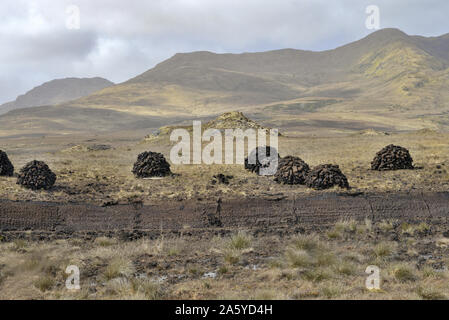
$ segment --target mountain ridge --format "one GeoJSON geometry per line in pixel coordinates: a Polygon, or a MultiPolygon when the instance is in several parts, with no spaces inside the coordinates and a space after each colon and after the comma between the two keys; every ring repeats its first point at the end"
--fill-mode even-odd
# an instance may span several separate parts
{"type": "MultiPolygon", "coordinates": [[[[60,105],[66,107],[101,110],[125,114],[129,117],[155,117],[167,119],[163,124],[169,123],[172,118],[212,117],[227,111],[238,110],[262,120],[269,121],[271,125],[284,126],[305,126],[308,122],[323,125],[337,122],[358,123],[358,128],[377,128],[395,130],[407,130],[428,127],[434,129],[449,128],[449,83],[449,33],[436,37],[411,36],[397,29],[390,28],[374,32],[359,40],[326,51],[309,51],[293,49],[283,49],[252,53],[226,53],[222,54],[205,51],[176,54],[152,68],[122,83],[102,89],[82,98],[60,105]],[[292,123],[292,117],[298,117],[298,124],[292,123]]],[[[111,119],[111,126],[118,129],[130,127],[119,119],[111,119]]],[[[16,113],[14,117],[27,117],[16,113]]],[[[33,121],[39,121],[34,113],[33,121]]]]}
{"type": "Polygon", "coordinates": [[[114,83],[106,79],[100,77],[86,78],[67,77],[48,81],[41,84],[28,91],[24,94],[18,96],[15,101],[8,102],[4,104],[0,105],[0,113],[9,111],[14,109],[49,105],[53,105],[66,102],[77,99],[90,94],[98,90],[114,85],[114,83]]]}

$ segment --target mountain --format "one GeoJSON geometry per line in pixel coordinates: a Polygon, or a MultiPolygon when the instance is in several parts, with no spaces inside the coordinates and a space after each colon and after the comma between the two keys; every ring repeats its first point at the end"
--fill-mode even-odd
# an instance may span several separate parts
{"type": "Polygon", "coordinates": [[[0,106],[0,113],[4,113],[10,110],[21,108],[59,104],[83,97],[97,91],[113,85],[113,83],[108,80],[98,77],[93,78],[69,78],[52,80],[34,88],[26,93],[17,97],[15,101],[6,103],[0,106]]]}
{"type": "Polygon", "coordinates": [[[65,128],[65,133],[78,130],[76,121],[78,109],[93,113],[85,119],[93,125],[84,124],[90,131],[132,129],[136,122],[141,126],[143,119],[157,119],[160,125],[170,124],[173,119],[210,118],[227,111],[239,110],[267,126],[276,127],[295,134],[325,129],[332,133],[370,129],[381,131],[410,130],[424,128],[449,129],[449,34],[436,37],[411,36],[397,29],[383,29],[372,33],[362,39],[334,49],[320,52],[286,49],[265,52],[232,54],[217,54],[210,52],[179,53],[157,65],[153,68],[123,83],[100,90],[82,98],[55,107],[43,107],[30,118],[25,108],[22,112],[0,116],[0,129],[3,125],[12,126],[17,130],[26,129],[22,125],[31,123],[40,130],[45,130],[45,124],[52,123],[65,128]],[[114,114],[118,118],[110,118],[106,127],[99,127],[94,124],[103,113],[114,114]]]}

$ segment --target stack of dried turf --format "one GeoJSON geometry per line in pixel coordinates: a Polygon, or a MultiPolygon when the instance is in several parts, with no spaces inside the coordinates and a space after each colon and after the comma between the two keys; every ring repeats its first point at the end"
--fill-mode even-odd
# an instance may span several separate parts
{"type": "Polygon", "coordinates": [[[13,176],[14,171],[14,167],[10,161],[6,153],[1,150],[0,151],[0,176],[13,176]]]}
{"type": "Polygon", "coordinates": [[[345,175],[341,171],[338,165],[327,164],[323,164],[316,167],[311,170],[307,176],[306,181],[307,186],[317,190],[321,190],[330,188],[334,186],[338,186],[342,188],[349,188],[349,184],[347,179],[345,175]]]}
{"type": "Polygon", "coordinates": [[[233,176],[227,175],[225,175],[221,173],[218,174],[213,176],[213,179],[211,180],[211,184],[214,185],[218,183],[225,184],[229,184],[230,181],[228,180],[233,179],[233,176]]]}
{"type": "MultiPolygon", "coordinates": [[[[251,152],[249,156],[245,160],[244,165],[247,170],[257,173],[258,175],[262,174],[261,171],[262,168],[269,168],[270,166],[271,159],[276,157],[279,159],[280,157],[277,151],[274,147],[264,146],[266,147],[258,147],[251,152]]],[[[265,170],[264,175],[274,175],[276,171],[270,172],[266,172],[265,170]]]]}
{"type": "Polygon", "coordinates": [[[170,165],[166,160],[162,153],[148,151],[150,152],[144,152],[138,155],[137,161],[135,163],[132,171],[135,176],[139,178],[160,177],[166,176],[171,174],[170,165]]]}
{"type": "Polygon", "coordinates": [[[413,160],[408,150],[405,148],[391,144],[378,151],[371,164],[371,170],[377,170],[381,171],[388,170],[413,169],[413,160]]]}
{"type": "Polygon", "coordinates": [[[53,186],[56,180],[56,175],[53,173],[45,162],[39,161],[34,160],[25,165],[20,171],[18,175],[17,183],[25,187],[33,190],[44,189],[48,190],[53,186]]]}
{"type": "Polygon", "coordinates": [[[304,162],[301,158],[292,156],[286,156],[279,161],[278,169],[275,175],[275,181],[279,183],[289,184],[293,185],[294,184],[305,184],[306,179],[307,175],[310,170],[308,164],[304,162]]]}

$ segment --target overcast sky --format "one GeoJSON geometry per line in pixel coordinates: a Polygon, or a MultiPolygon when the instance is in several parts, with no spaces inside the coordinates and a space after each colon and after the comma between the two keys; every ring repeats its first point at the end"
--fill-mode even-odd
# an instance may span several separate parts
{"type": "Polygon", "coordinates": [[[0,0],[0,104],[14,99],[19,95],[42,83],[56,78],[101,76],[115,82],[122,82],[143,72],[176,53],[203,50],[218,52],[250,52],[286,48],[317,50],[331,49],[358,39],[374,31],[366,28],[365,21],[368,16],[365,12],[367,5],[378,5],[380,12],[380,28],[396,27],[409,34],[436,36],[449,32],[449,0],[342,0],[338,1],[322,0],[97,0],[0,0]],[[76,29],[76,18],[69,5],[76,5],[80,14],[80,28],[76,29]]]}

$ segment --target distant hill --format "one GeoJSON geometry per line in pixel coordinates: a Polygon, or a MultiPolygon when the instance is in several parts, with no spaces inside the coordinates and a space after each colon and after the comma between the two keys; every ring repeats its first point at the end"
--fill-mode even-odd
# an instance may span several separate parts
{"type": "Polygon", "coordinates": [[[80,98],[88,95],[94,92],[113,85],[111,81],[98,77],[93,78],[69,78],[52,80],[34,88],[26,93],[17,97],[15,101],[4,104],[0,106],[0,114],[14,109],[41,106],[45,106],[58,104],[80,98]]]}
{"type": "Polygon", "coordinates": [[[98,92],[81,100],[89,104],[96,105],[104,104],[119,109],[124,105],[147,107],[153,110],[161,105],[167,111],[201,114],[209,114],[212,110],[216,112],[223,108],[233,110],[235,105],[251,106],[307,97],[355,98],[370,94],[371,89],[375,87],[382,92],[382,99],[387,93],[394,100],[408,104],[414,99],[402,99],[416,89],[433,85],[431,79],[443,75],[449,65],[449,35],[429,38],[408,35],[397,29],[385,29],[373,33],[363,39],[335,49],[321,52],[287,49],[257,53],[229,54],[217,54],[209,52],[198,52],[178,54],[136,77],[115,87],[98,92]]]}
{"type": "MultiPolygon", "coordinates": [[[[161,124],[170,123],[170,119],[190,119],[194,117],[213,117],[227,111],[240,110],[252,118],[265,125],[299,133],[325,128],[331,132],[354,131],[369,129],[380,131],[413,130],[422,128],[449,129],[449,34],[437,37],[410,36],[397,29],[383,29],[372,33],[364,38],[332,50],[318,52],[288,49],[254,53],[230,54],[217,54],[210,52],[179,53],[132,79],[120,84],[106,88],[79,99],[64,104],[64,113],[58,106],[42,108],[29,119],[25,111],[0,117],[0,129],[5,125],[24,130],[23,123],[34,124],[43,129],[47,123],[74,128],[78,125],[67,120],[76,118],[75,114],[66,113],[78,108],[95,110],[94,114],[100,115],[104,112],[113,112],[124,117],[110,118],[105,128],[117,130],[132,128],[139,120],[157,117],[161,124]]],[[[91,124],[83,123],[90,131],[103,130],[94,125],[98,119],[94,116],[86,118],[91,124]]]]}

